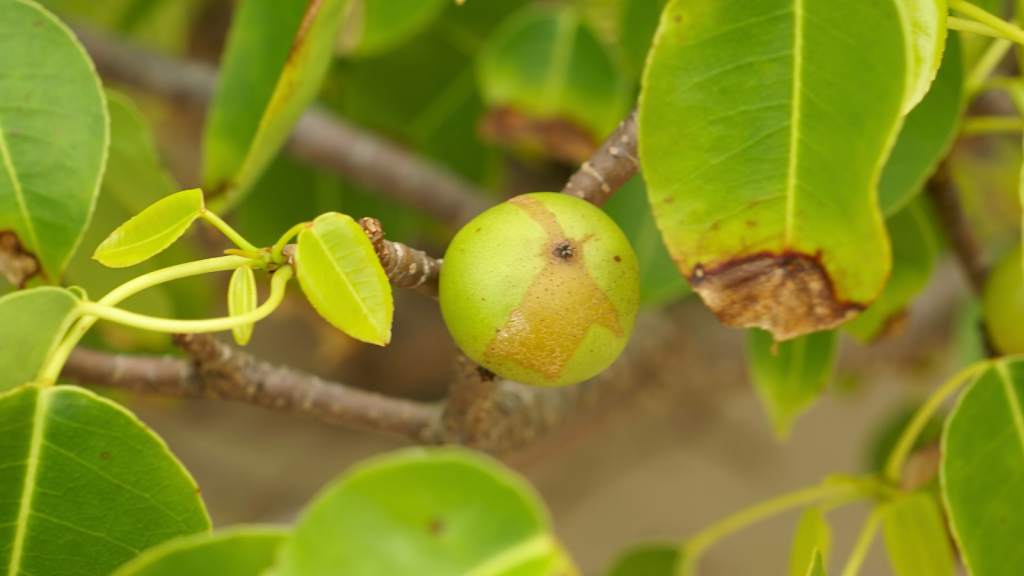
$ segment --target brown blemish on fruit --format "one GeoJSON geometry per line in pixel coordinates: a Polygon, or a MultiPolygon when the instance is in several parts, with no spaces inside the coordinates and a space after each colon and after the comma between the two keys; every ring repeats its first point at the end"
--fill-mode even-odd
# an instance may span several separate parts
{"type": "Polygon", "coordinates": [[[591,276],[584,263],[583,254],[584,245],[589,237],[578,240],[567,237],[556,216],[534,197],[520,196],[508,201],[522,209],[543,228],[547,237],[544,250],[547,260],[529,287],[521,306],[513,311],[508,321],[499,329],[485,351],[485,356],[510,360],[526,368],[538,371],[549,380],[557,379],[593,325],[602,325],[618,337],[624,336],[615,305],[591,276]]]}
{"type": "Polygon", "coordinates": [[[808,333],[834,328],[858,315],[865,307],[856,303],[837,301],[831,280],[816,257],[796,252],[780,254],[761,253],[729,262],[708,271],[698,264],[689,276],[692,287],[723,324],[733,327],[757,327],[770,331],[777,341],[789,340],[808,333]]]}
{"type": "Polygon", "coordinates": [[[0,231],[0,271],[11,284],[24,288],[27,281],[33,277],[42,273],[39,262],[35,255],[25,249],[13,231],[0,231]]]}

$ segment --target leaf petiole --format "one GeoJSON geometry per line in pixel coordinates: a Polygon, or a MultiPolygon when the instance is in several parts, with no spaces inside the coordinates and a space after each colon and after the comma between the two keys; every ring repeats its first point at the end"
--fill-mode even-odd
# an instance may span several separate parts
{"type": "Polygon", "coordinates": [[[283,262],[282,252],[284,247],[289,241],[300,233],[302,229],[308,227],[310,223],[306,222],[297,224],[284,233],[278,241],[274,244],[271,258],[272,262],[279,264],[283,262]]]}
{"type": "Polygon", "coordinates": [[[856,576],[860,570],[869,551],[879,524],[881,519],[881,510],[876,507],[871,513],[867,519],[860,533],[853,549],[840,576],[856,576]]]}
{"type": "Polygon", "coordinates": [[[969,100],[981,91],[986,81],[1014,44],[1011,40],[1004,39],[995,39],[977,61],[964,82],[964,92],[969,100]]]}
{"type": "Polygon", "coordinates": [[[1004,116],[973,116],[965,119],[961,132],[965,136],[970,136],[988,134],[1008,134],[1021,133],[1024,129],[1024,119],[1018,117],[1004,116]]]}
{"type": "Polygon", "coordinates": [[[259,249],[251,243],[213,212],[207,209],[203,209],[199,216],[213,225],[241,249],[250,252],[259,252],[259,249]]]}
{"type": "MultiPolygon", "coordinates": [[[[965,0],[949,0],[948,5],[950,9],[965,15],[973,20],[990,28],[1001,37],[1012,40],[1020,44],[1024,44],[1024,30],[1013,24],[1004,20],[965,0]]],[[[963,21],[954,18],[952,22],[946,22],[949,28],[955,29],[963,21]]],[[[982,33],[979,28],[969,32],[982,33]]]]}

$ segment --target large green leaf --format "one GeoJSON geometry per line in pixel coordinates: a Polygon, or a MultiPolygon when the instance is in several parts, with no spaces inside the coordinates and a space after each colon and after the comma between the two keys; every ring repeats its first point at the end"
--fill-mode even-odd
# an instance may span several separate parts
{"type": "Polygon", "coordinates": [[[923,201],[919,198],[886,221],[891,240],[893,263],[892,273],[881,295],[859,316],[845,325],[846,329],[861,341],[870,341],[884,334],[887,328],[898,319],[912,299],[926,286],[933,268],[937,250],[937,241],[923,201]]]}
{"type": "Polygon", "coordinates": [[[390,343],[393,306],[391,287],[372,245],[361,226],[348,216],[332,212],[321,215],[300,232],[295,257],[300,285],[314,308],[333,325],[356,339],[380,345],[390,343]]]}
{"type": "Polygon", "coordinates": [[[892,2],[836,2],[832,0],[779,0],[720,2],[672,0],[664,13],[645,72],[639,112],[640,154],[656,218],[671,254],[692,285],[723,322],[731,326],[765,328],[781,340],[836,326],[856,315],[880,293],[891,269],[888,241],[875,197],[878,177],[898,128],[905,87],[905,45],[897,11],[892,2]]]}
{"type": "Polygon", "coordinates": [[[208,116],[204,138],[204,185],[211,194],[223,194],[220,203],[234,203],[249,190],[284,143],[294,124],[315,97],[329,65],[335,42],[349,0],[244,0],[235,15],[224,54],[219,82],[208,116]]]}
{"type": "Polygon", "coordinates": [[[288,534],[287,530],[277,527],[241,526],[218,531],[211,534],[201,534],[178,537],[146,551],[114,572],[111,576],[258,576],[272,564],[275,554],[288,534]]]}
{"type": "Polygon", "coordinates": [[[176,536],[209,530],[210,524],[194,481],[157,436],[125,409],[84,389],[69,386],[49,387],[29,385],[0,396],[0,422],[4,422],[4,433],[0,438],[0,502],[0,565],[12,576],[71,574],[78,576],[108,576],[111,571],[144,550],[176,536]]]}
{"type": "Polygon", "coordinates": [[[678,544],[641,545],[626,551],[618,557],[607,572],[605,576],[675,576],[677,572],[677,567],[681,565],[680,559],[682,552],[682,547],[678,544]]]}
{"type": "Polygon", "coordinates": [[[0,270],[13,284],[22,284],[37,273],[56,284],[78,244],[92,212],[106,159],[109,131],[106,103],[93,64],[68,28],[38,4],[24,0],[0,0],[0,109],[0,270]]]}
{"type": "Polygon", "coordinates": [[[756,329],[748,330],[747,348],[748,352],[748,365],[753,383],[765,407],[777,436],[781,438],[787,438],[794,418],[806,409],[820,394],[832,376],[837,344],[835,331],[825,331],[802,336],[790,341],[776,342],[770,333],[756,329]]]}
{"type": "Polygon", "coordinates": [[[339,49],[342,54],[358,57],[364,57],[388,51],[413,37],[431,24],[449,4],[449,0],[352,0],[353,3],[339,39],[339,49]]]}
{"type": "Polygon", "coordinates": [[[946,43],[946,50],[936,77],[924,99],[906,116],[895,145],[883,170],[878,191],[881,208],[886,215],[892,215],[901,209],[920,191],[940,160],[945,157],[954,142],[959,129],[961,114],[964,105],[963,96],[964,68],[960,37],[952,33],[946,43]]]}
{"type": "Polygon", "coordinates": [[[1024,531],[1024,405],[1024,361],[1017,359],[999,360],[983,373],[967,388],[947,421],[942,442],[940,478],[945,506],[964,561],[972,576],[1010,576],[1024,573],[1024,555],[1020,554],[1021,535],[1024,531]]]}
{"type": "Polygon", "coordinates": [[[820,509],[816,508],[808,508],[801,517],[791,550],[789,576],[806,576],[808,567],[812,565],[816,556],[820,554],[825,562],[831,549],[831,529],[820,509]]]}
{"type": "Polygon", "coordinates": [[[883,510],[883,524],[885,540],[894,571],[897,576],[954,576],[953,555],[943,516],[931,493],[918,492],[884,505],[883,510]]]}
{"type": "Polygon", "coordinates": [[[568,561],[555,539],[545,507],[531,487],[512,472],[488,458],[463,449],[411,449],[366,462],[329,487],[306,509],[299,521],[293,537],[285,543],[269,576],[333,576],[337,574],[357,574],[361,576],[549,576],[564,572],[568,561]]]}
{"type": "Polygon", "coordinates": [[[0,393],[19,385],[36,380],[46,360],[59,343],[76,317],[77,298],[69,291],[51,287],[41,287],[7,294],[0,299],[0,376],[0,393]]]}
{"type": "Polygon", "coordinates": [[[204,210],[203,192],[199,189],[191,189],[167,196],[148,207],[112,232],[95,250],[92,257],[107,267],[118,268],[132,266],[147,260],[163,251],[181,237],[204,210]]]}

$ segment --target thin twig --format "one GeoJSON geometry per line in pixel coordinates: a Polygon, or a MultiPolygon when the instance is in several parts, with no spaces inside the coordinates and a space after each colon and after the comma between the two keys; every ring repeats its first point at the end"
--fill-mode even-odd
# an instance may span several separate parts
{"type": "Polygon", "coordinates": [[[378,220],[369,217],[360,219],[361,225],[373,244],[378,257],[389,280],[395,286],[416,291],[436,299],[438,298],[440,272],[442,261],[431,257],[424,252],[393,241],[384,240],[385,233],[378,220]]]}
{"type": "Polygon", "coordinates": [[[977,294],[981,293],[988,273],[989,265],[987,258],[980,244],[975,237],[963,208],[956,184],[952,177],[947,163],[943,161],[926,185],[926,193],[935,208],[940,223],[966,277],[973,291],[977,294]]]}
{"type": "MultiPolygon", "coordinates": [[[[419,156],[377,135],[360,128],[324,110],[313,107],[297,122],[286,148],[296,158],[321,167],[430,214],[446,224],[458,227],[488,207],[484,193],[476,186],[441,165],[419,156]]],[[[169,58],[117,39],[110,38],[77,26],[75,31],[103,76],[196,108],[205,108],[212,99],[216,84],[217,70],[209,65],[169,58]]]]}
{"type": "Polygon", "coordinates": [[[620,124],[618,128],[609,136],[589,160],[584,162],[576,173],[572,175],[562,192],[584,199],[600,207],[627,182],[641,170],[638,155],[638,139],[637,112],[635,108],[620,124]]]}

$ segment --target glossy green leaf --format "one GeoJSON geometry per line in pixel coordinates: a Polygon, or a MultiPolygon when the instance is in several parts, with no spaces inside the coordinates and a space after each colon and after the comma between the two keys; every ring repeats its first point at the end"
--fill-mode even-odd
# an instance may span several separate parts
{"type": "Polygon", "coordinates": [[[108,118],[103,93],[92,63],[69,29],[39,5],[25,0],[0,0],[0,107],[0,271],[14,284],[24,285],[27,279],[40,273],[49,283],[58,283],[65,266],[78,245],[92,211],[106,159],[109,134],[108,118]]]}
{"type": "Polygon", "coordinates": [[[917,492],[883,506],[883,527],[886,544],[894,571],[897,576],[954,576],[953,553],[943,516],[932,494],[924,492],[917,492]]]}
{"type": "MultiPolygon", "coordinates": [[[[228,291],[228,310],[230,316],[237,316],[246,314],[254,310],[258,307],[257,291],[253,269],[248,266],[242,266],[234,271],[230,280],[228,291]]],[[[242,346],[248,344],[254,329],[254,323],[232,328],[235,341],[242,346]]]]}
{"type": "Polygon", "coordinates": [[[621,49],[625,60],[632,76],[639,78],[643,70],[650,47],[659,23],[661,12],[668,0],[625,0],[622,4],[622,12],[619,32],[621,49]]]}
{"type": "Polygon", "coordinates": [[[916,200],[886,221],[891,240],[893,267],[888,283],[880,296],[864,312],[844,326],[849,332],[862,341],[868,342],[884,334],[889,326],[898,319],[910,302],[927,284],[935,262],[937,243],[932,225],[926,212],[927,207],[922,200],[916,200]]]}
{"type": "Polygon", "coordinates": [[[788,435],[794,419],[815,401],[833,375],[837,343],[836,333],[832,331],[817,332],[785,342],[775,342],[770,333],[761,330],[753,329],[747,331],[747,345],[748,365],[752,380],[778,437],[784,440],[788,435]]]}
{"type": "Polygon", "coordinates": [[[390,342],[393,307],[391,287],[372,245],[361,226],[349,216],[333,212],[319,216],[299,234],[295,256],[300,284],[307,297],[316,310],[333,325],[356,339],[384,346],[390,342]]]}
{"type": "Polygon", "coordinates": [[[678,544],[641,545],[626,551],[618,557],[607,572],[605,576],[675,576],[677,572],[677,567],[681,565],[680,559],[682,552],[682,547],[678,544]]]}
{"type": "Polygon", "coordinates": [[[296,527],[294,536],[285,543],[269,576],[333,576],[339,574],[357,574],[361,576],[493,576],[520,575],[553,576],[565,559],[553,534],[547,511],[534,490],[522,479],[490,458],[462,449],[410,449],[365,462],[325,489],[305,510],[296,527]]]}
{"type": "Polygon", "coordinates": [[[203,192],[199,188],[180,192],[159,200],[133,217],[111,233],[95,250],[93,258],[108,267],[117,268],[132,266],[147,260],[163,251],[181,237],[204,210],[203,192]]]}
{"type": "Polygon", "coordinates": [[[11,575],[75,574],[81,576],[108,576],[111,571],[144,550],[176,536],[209,530],[210,524],[194,481],[157,436],[125,409],[84,389],[71,386],[45,387],[29,385],[0,396],[0,418],[6,432],[0,437],[0,454],[5,465],[0,472],[0,565],[11,575]]]}
{"type": "Polygon", "coordinates": [[[204,181],[207,191],[221,196],[217,202],[234,203],[251,188],[283,144],[298,118],[315,97],[328,68],[340,26],[349,0],[326,0],[311,2],[304,0],[244,0],[235,14],[222,61],[219,82],[208,116],[204,137],[204,181]]]}
{"type": "Polygon", "coordinates": [[[607,50],[574,8],[566,6],[554,8],[533,5],[517,12],[507,20],[489,37],[478,58],[478,77],[484,101],[493,112],[490,124],[493,138],[518,148],[533,149],[564,159],[584,159],[589,156],[593,146],[616,127],[628,110],[627,95],[622,77],[607,50]],[[528,130],[520,134],[516,120],[503,119],[503,113],[515,118],[525,116],[529,121],[550,123],[545,134],[558,133],[554,140],[547,141],[528,130]]]}
{"type": "Polygon", "coordinates": [[[972,576],[1009,576],[1024,573],[1024,555],[1019,554],[1021,536],[1024,532],[1024,444],[1024,360],[1004,358],[985,371],[965,390],[947,421],[942,440],[940,479],[945,507],[964,562],[972,576]]]}
{"type": "Polygon", "coordinates": [[[946,0],[896,0],[895,4],[899,10],[904,28],[905,39],[908,45],[907,90],[904,101],[904,111],[908,112],[918,104],[928,91],[942,60],[947,35],[946,22],[948,8],[946,0]]]}
{"type": "Polygon", "coordinates": [[[241,526],[218,531],[211,534],[196,534],[173,539],[146,551],[114,572],[111,576],[258,576],[272,564],[275,554],[289,533],[285,528],[276,527],[241,526]]]}
{"type": "Polygon", "coordinates": [[[793,543],[790,558],[790,576],[805,576],[818,554],[826,561],[831,549],[831,529],[820,509],[816,508],[808,508],[801,517],[793,543]]]}
{"type": "Polygon", "coordinates": [[[883,212],[890,216],[902,209],[922,188],[940,160],[947,155],[958,133],[964,102],[963,96],[964,68],[960,38],[954,34],[949,36],[939,71],[924,99],[906,116],[897,140],[884,167],[879,184],[879,201],[883,212]]]}
{"type": "Polygon", "coordinates": [[[0,298],[0,374],[0,392],[4,392],[19,385],[36,380],[46,360],[59,343],[70,326],[77,317],[76,310],[79,300],[68,290],[49,287],[41,287],[11,293],[0,298]]]}
{"type": "Polygon", "coordinates": [[[641,304],[650,305],[665,304],[689,295],[691,291],[687,282],[682,276],[669,255],[656,226],[646,194],[646,189],[641,176],[636,176],[625,185],[607,202],[603,209],[619,226],[626,235],[636,254],[640,268],[641,280],[641,304]]]}
{"type": "Polygon", "coordinates": [[[352,0],[353,4],[339,38],[339,51],[344,55],[363,57],[385,52],[410,39],[430,25],[450,3],[450,0],[352,0]]]}
{"type": "Polygon", "coordinates": [[[640,154],[656,219],[671,254],[692,285],[723,322],[731,326],[766,328],[781,340],[836,326],[852,317],[880,293],[891,269],[888,241],[876,200],[878,175],[895,138],[905,89],[905,44],[896,8],[892,2],[836,2],[832,0],[772,0],[728,3],[672,0],[664,13],[645,72],[639,110],[640,154]]]}

